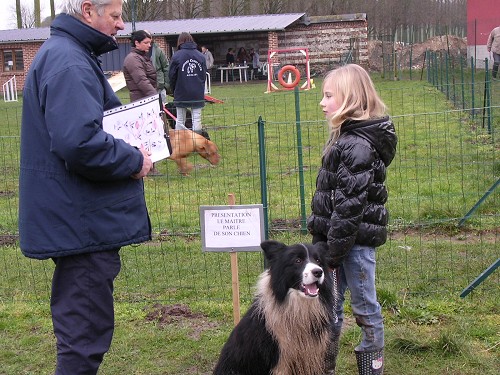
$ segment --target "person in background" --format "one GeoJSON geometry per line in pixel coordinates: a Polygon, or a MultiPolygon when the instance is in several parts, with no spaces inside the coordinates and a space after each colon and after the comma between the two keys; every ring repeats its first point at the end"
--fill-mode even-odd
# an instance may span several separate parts
{"type": "Polygon", "coordinates": [[[214,59],[212,54],[204,44],[201,48],[201,50],[202,52],[205,57],[207,69],[207,71],[211,77],[212,72],[212,69],[214,65],[214,59]]]}
{"type": "Polygon", "coordinates": [[[240,47],[236,56],[236,62],[239,64],[246,64],[250,61],[250,57],[244,47],[240,47]]]}
{"type": "Polygon", "coordinates": [[[320,104],[330,127],[330,136],[323,150],[321,166],[316,181],[316,190],[311,201],[312,213],[306,222],[314,244],[320,241],[328,242],[330,265],[337,278],[336,304],[335,309],[338,320],[333,322],[331,343],[326,362],[327,373],[334,374],[344,313],[343,307],[346,289],[350,290],[352,312],[362,331],[361,343],[354,349],[360,375],[378,375],[383,373],[384,328],[381,307],[377,300],[375,285],[375,249],[386,242],[388,215],[385,205],[388,195],[384,182],[388,168],[396,153],[397,138],[392,121],[385,114],[386,108],[376,91],[368,73],[359,65],[349,64],[328,72],[323,83],[323,97],[320,104]]]}
{"type": "MultiPolygon", "coordinates": [[[[158,84],[156,70],[149,56],[152,40],[151,34],[145,30],[137,30],[131,34],[131,43],[133,48],[124,59],[123,72],[127,87],[129,91],[130,101],[133,102],[158,93],[158,84]]],[[[160,176],[161,174],[156,167],[154,164],[148,176],[160,176]]]]}
{"type": "Polygon", "coordinates": [[[211,53],[206,46],[202,46],[201,49],[202,52],[205,57],[206,62],[207,70],[211,70],[213,66],[214,62],[214,59],[212,53],[211,53]]]}
{"type": "Polygon", "coordinates": [[[206,67],[205,56],[198,49],[193,37],[187,32],[183,32],[178,36],[177,47],[178,49],[172,57],[169,70],[170,83],[173,91],[177,117],[175,129],[188,129],[185,124],[187,113],[187,109],[191,107],[192,123],[192,130],[202,135],[202,126],[201,121],[202,109],[205,104],[205,89],[206,67]]]}
{"type": "Polygon", "coordinates": [[[98,56],[118,48],[114,35],[125,27],[122,18],[122,0],[61,0],[61,14],[56,17],[50,28],[50,37],[39,50],[31,65],[24,84],[20,144],[19,209],[19,235],[21,252],[27,257],[35,259],[51,259],[54,264],[50,305],[54,332],[57,342],[57,354],[56,375],[95,375],[111,344],[114,330],[114,281],[121,268],[120,247],[151,240],[151,227],[144,194],[143,178],[153,165],[148,153],[111,136],[102,129],[103,112],[122,105],[103,73],[98,56]]]}
{"type": "Polygon", "coordinates": [[[145,30],[137,30],[131,34],[131,39],[132,49],[124,59],[123,72],[127,87],[129,89],[130,99],[131,102],[153,95],[157,94],[157,77],[156,70],[149,56],[149,51],[151,47],[152,38],[149,32],[145,30]]]}
{"type": "Polygon", "coordinates": [[[228,66],[235,63],[235,56],[234,49],[229,47],[226,56],[226,63],[228,66]]]}
{"type": "Polygon", "coordinates": [[[492,76],[494,80],[497,80],[497,76],[500,63],[500,26],[493,29],[490,33],[487,42],[487,50],[492,53],[494,62],[492,70],[492,76]]]}
{"type": "Polygon", "coordinates": [[[260,60],[259,62],[260,57],[257,51],[252,48],[250,50],[250,55],[252,59],[252,65],[251,76],[251,80],[253,80],[255,75],[255,79],[257,79],[257,77],[259,66],[260,60]]]}
{"type": "Polygon", "coordinates": [[[163,104],[167,103],[167,94],[171,94],[171,91],[168,73],[169,69],[169,62],[167,57],[161,48],[156,43],[152,43],[151,55],[151,59],[154,66],[156,70],[157,84],[157,89],[160,94],[163,104]]]}

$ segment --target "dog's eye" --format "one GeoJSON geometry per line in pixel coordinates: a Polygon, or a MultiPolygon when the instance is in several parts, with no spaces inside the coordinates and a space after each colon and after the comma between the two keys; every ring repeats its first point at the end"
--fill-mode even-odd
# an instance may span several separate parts
{"type": "Polygon", "coordinates": [[[315,258],[316,263],[318,264],[322,263],[321,262],[320,258],[315,258]]]}
{"type": "Polygon", "coordinates": [[[295,263],[299,264],[303,262],[304,261],[300,258],[296,258],[295,263]]]}

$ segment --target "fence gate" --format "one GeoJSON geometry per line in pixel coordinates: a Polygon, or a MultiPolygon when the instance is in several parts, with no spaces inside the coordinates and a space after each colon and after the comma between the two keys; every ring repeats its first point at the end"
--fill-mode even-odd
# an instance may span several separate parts
{"type": "Polygon", "coordinates": [[[16,78],[14,75],[13,77],[3,84],[3,92],[4,100],[5,102],[18,101],[17,88],[16,78]]]}

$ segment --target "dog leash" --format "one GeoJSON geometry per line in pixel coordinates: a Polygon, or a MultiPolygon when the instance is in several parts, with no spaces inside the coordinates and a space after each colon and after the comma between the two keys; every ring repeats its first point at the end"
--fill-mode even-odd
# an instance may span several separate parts
{"type": "Polygon", "coordinates": [[[164,112],[169,115],[172,119],[176,121],[176,116],[171,113],[166,107],[166,105],[164,105],[163,108],[164,112]]]}
{"type": "MultiPolygon", "coordinates": [[[[335,268],[329,272],[332,272],[333,284],[333,304],[334,302],[333,310],[335,318],[335,323],[339,322],[338,321],[338,317],[336,313],[336,309],[338,305],[339,301],[338,280],[339,274],[339,270],[338,268],[335,268]]],[[[306,250],[308,256],[309,258],[309,251],[306,245],[302,243],[300,243],[306,250]]]]}

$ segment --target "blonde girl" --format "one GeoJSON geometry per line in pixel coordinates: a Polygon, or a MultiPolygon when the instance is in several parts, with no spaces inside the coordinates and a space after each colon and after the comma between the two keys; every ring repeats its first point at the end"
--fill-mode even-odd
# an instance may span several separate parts
{"type": "Polygon", "coordinates": [[[311,202],[312,213],[307,222],[314,243],[321,241],[328,242],[331,269],[335,270],[337,278],[337,302],[335,308],[338,320],[332,324],[331,346],[326,361],[326,373],[334,374],[340,334],[344,317],[344,297],[346,290],[350,290],[352,311],[358,325],[362,331],[362,338],[355,351],[360,375],[378,375],[383,373],[384,328],[380,305],[377,301],[375,285],[375,249],[386,242],[388,215],[385,205],[388,194],[385,186],[386,170],[395,156],[397,140],[393,123],[385,113],[386,107],[376,91],[368,73],[360,65],[350,64],[328,72],[323,83],[323,95],[320,105],[330,128],[330,134],[322,154],[322,164],[316,180],[316,190],[311,202]]]}

